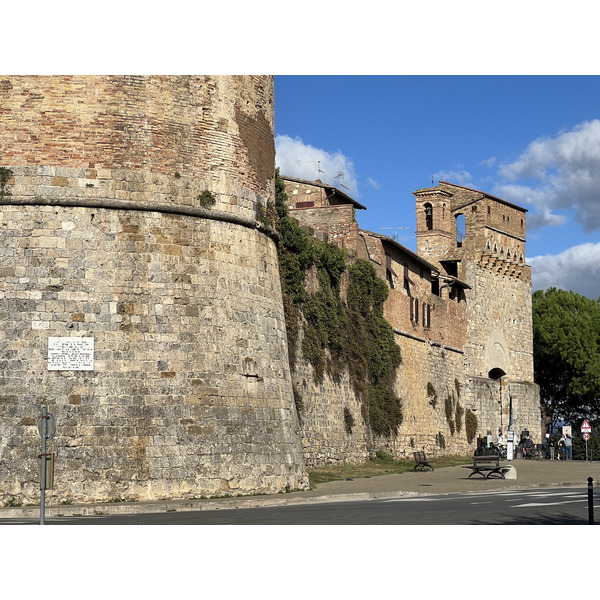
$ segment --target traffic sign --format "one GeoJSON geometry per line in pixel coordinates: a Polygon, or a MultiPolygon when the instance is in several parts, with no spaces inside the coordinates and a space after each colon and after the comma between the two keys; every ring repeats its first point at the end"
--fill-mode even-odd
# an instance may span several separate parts
{"type": "Polygon", "coordinates": [[[591,427],[589,423],[586,418],[586,420],[584,420],[581,426],[581,432],[584,433],[591,433],[591,427]]]}
{"type": "Polygon", "coordinates": [[[44,420],[46,420],[46,439],[52,439],[56,432],[56,423],[54,418],[49,412],[46,417],[42,416],[38,418],[37,423],[38,434],[41,439],[43,435],[44,420]]]}
{"type": "Polygon", "coordinates": [[[583,440],[585,440],[587,442],[590,438],[590,434],[588,433],[583,433],[583,440]]]}

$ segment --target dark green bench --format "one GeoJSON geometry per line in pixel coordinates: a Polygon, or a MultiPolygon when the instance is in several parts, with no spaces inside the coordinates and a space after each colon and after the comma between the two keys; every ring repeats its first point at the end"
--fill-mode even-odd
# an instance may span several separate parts
{"type": "Polygon", "coordinates": [[[473,465],[467,465],[463,468],[470,468],[472,471],[468,478],[470,478],[474,475],[480,475],[485,478],[488,479],[494,476],[499,476],[504,479],[504,474],[502,470],[504,467],[500,465],[500,455],[480,455],[473,457],[473,465]]]}
{"type": "Polygon", "coordinates": [[[415,466],[413,470],[414,472],[418,469],[422,471],[429,467],[433,472],[434,468],[431,466],[429,458],[428,460],[424,451],[419,451],[417,452],[413,452],[414,457],[415,461],[415,466]]]}

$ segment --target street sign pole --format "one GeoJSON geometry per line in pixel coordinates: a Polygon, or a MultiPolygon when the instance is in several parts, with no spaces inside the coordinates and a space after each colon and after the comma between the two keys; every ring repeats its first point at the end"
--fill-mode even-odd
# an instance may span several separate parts
{"type": "Polygon", "coordinates": [[[46,462],[47,458],[46,453],[46,446],[48,426],[48,422],[47,407],[43,407],[42,417],[41,452],[41,467],[40,488],[41,492],[40,509],[40,525],[45,525],[45,500],[46,478],[46,462]]]}
{"type": "Polygon", "coordinates": [[[585,441],[586,445],[586,462],[588,459],[588,447],[587,443],[591,436],[591,427],[587,419],[584,419],[583,424],[582,422],[581,430],[582,436],[585,441]]]}
{"type": "Polygon", "coordinates": [[[53,438],[56,432],[56,423],[54,417],[47,412],[47,407],[43,407],[42,412],[42,416],[38,418],[37,429],[42,441],[41,446],[41,453],[38,457],[40,460],[40,489],[41,493],[40,508],[40,524],[45,525],[45,490],[53,487],[54,473],[54,454],[47,454],[47,440],[53,438]],[[50,474],[48,476],[48,466],[52,467],[50,474]],[[52,458],[49,466],[48,462],[48,457],[52,458]]]}

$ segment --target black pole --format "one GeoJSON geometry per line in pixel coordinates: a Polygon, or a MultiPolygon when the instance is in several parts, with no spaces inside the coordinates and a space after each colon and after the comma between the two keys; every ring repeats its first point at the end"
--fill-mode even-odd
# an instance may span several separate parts
{"type": "Polygon", "coordinates": [[[587,480],[588,482],[588,508],[589,524],[592,525],[594,524],[593,497],[593,478],[589,476],[587,480]]]}

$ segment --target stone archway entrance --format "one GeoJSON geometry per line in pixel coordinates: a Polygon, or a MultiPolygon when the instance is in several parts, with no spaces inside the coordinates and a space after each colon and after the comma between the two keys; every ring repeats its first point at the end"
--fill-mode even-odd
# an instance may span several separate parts
{"type": "Polygon", "coordinates": [[[506,376],[506,372],[502,369],[498,367],[495,367],[488,372],[488,377],[491,379],[495,380],[499,380],[503,377],[506,376]]]}

